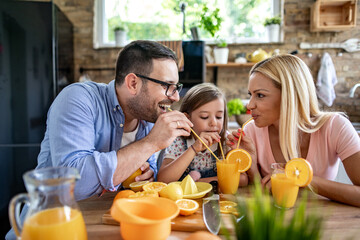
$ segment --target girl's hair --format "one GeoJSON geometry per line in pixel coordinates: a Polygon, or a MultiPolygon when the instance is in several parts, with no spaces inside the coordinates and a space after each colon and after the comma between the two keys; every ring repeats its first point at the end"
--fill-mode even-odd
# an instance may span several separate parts
{"type": "Polygon", "coordinates": [[[180,111],[186,113],[190,115],[193,111],[206,104],[214,100],[218,99],[222,99],[224,102],[224,114],[223,125],[222,129],[220,133],[222,146],[225,146],[227,126],[228,122],[226,99],[224,94],[218,87],[213,84],[209,83],[203,83],[194,86],[184,96],[180,107],[180,111]]]}
{"type": "Polygon", "coordinates": [[[262,74],[271,79],[276,87],[281,90],[281,100],[279,126],[279,137],[281,150],[284,157],[287,161],[293,158],[301,157],[300,144],[300,132],[312,133],[318,130],[334,113],[320,111],[317,98],[315,86],[312,76],[308,67],[300,58],[289,54],[278,55],[262,61],[254,65],[249,75],[257,72],[262,74]]]}

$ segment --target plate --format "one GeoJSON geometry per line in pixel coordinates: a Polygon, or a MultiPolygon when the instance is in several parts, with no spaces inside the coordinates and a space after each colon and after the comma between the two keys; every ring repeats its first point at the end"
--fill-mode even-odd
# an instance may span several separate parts
{"type": "MultiPolygon", "coordinates": [[[[204,197],[207,193],[211,191],[212,187],[212,185],[208,183],[204,182],[195,182],[196,185],[198,189],[198,192],[194,194],[191,194],[183,195],[183,198],[190,199],[196,199],[204,197]]],[[[181,182],[176,182],[177,184],[181,184],[181,182]]]]}

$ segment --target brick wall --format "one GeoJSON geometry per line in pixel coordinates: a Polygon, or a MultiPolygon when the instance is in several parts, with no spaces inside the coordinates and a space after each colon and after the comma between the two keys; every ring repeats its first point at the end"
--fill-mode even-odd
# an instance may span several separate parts
{"type": "MultiPolygon", "coordinates": [[[[303,50],[299,49],[299,42],[341,42],[350,38],[360,38],[360,9],[358,5],[357,16],[357,27],[348,31],[336,32],[313,33],[309,31],[310,27],[310,8],[315,0],[285,0],[284,5],[285,12],[284,43],[278,44],[245,44],[247,45],[234,44],[229,46],[230,50],[229,60],[234,62],[235,54],[243,52],[251,53],[260,47],[266,51],[272,51],[279,48],[281,53],[288,53],[294,50],[298,50],[300,56],[310,67],[315,78],[319,68],[321,56],[325,50],[303,50]],[[305,52],[311,52],[313,56],[309,57],[305,52]]],[[[80,75],[79,68],[113,68],[120,48],[93,49],[93,32],[94,0],[53,0],[67,16],[74,25],[74,50],[75,72],[75,79],[79,79],[80,75]]],[[[358,90],[353,99],[348,98],[349,89],[356,83],[360,82],[360,52],[350,53],[344,52],[340,49],[325,49],[332,57],[336,69],[338,80],[335,90],[338,97],[331,108],[324,107],[324,109],[346,111],[350,116],[352,121],[360,121],[360,90],[358,90]]],[[[229,99],[236,97],[247,98],[247,81],[250,68],[220,68],[218,71],[218,86],[222,88],[229,99]]],[[[103,71],[86,71],[91,79],[98,82],[110,82],[114,77],[114,71],[105,70],[103,71]]],[[[213,81],[212,69],[208,69],[206,76],[208,82],[213,81]]]]}

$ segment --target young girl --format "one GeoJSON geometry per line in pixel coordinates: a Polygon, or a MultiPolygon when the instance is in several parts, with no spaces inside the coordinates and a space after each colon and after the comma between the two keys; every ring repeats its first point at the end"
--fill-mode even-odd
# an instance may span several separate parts
{"type": "MultiPolygon", "coordinates": [[[[227,114],[226,101],[224,95],[215,85],[208,83],[203,83],[192,87],[186,94],[183,99],[180,109],[188,118],[194,124],[193,129],[213,152],[217,156],[222,159],[219,147],[220,142],[225,146],[225,135],[227,127],[227,114]]],[[[181,180],[189,173],[195,181],[201,180],[209,182],[216,179],[217,174],[216,167],[216,159],[194,134],[189,137],[177,137],[173,143],[165,150],[164,159],[158,174],[158,180],[165,183],[181,180]]]]}

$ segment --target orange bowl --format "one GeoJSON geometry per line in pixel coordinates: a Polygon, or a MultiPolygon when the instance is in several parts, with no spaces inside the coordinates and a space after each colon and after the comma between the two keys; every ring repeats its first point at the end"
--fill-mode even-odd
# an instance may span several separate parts
{"type": "Polygon", "coordinates": [[[111,207],[111,216],[120,223],[120,232],[122,237],[126,240],[165,240],[170,235],[171,229],[171,219],[175,218],[179,213],[179,209],[175,202],[169,199],[158,197],[159,198],[151,197],[146,197],[142,198],[137,198],[133,199],[125,198],[116,200],[111,207]]]}

